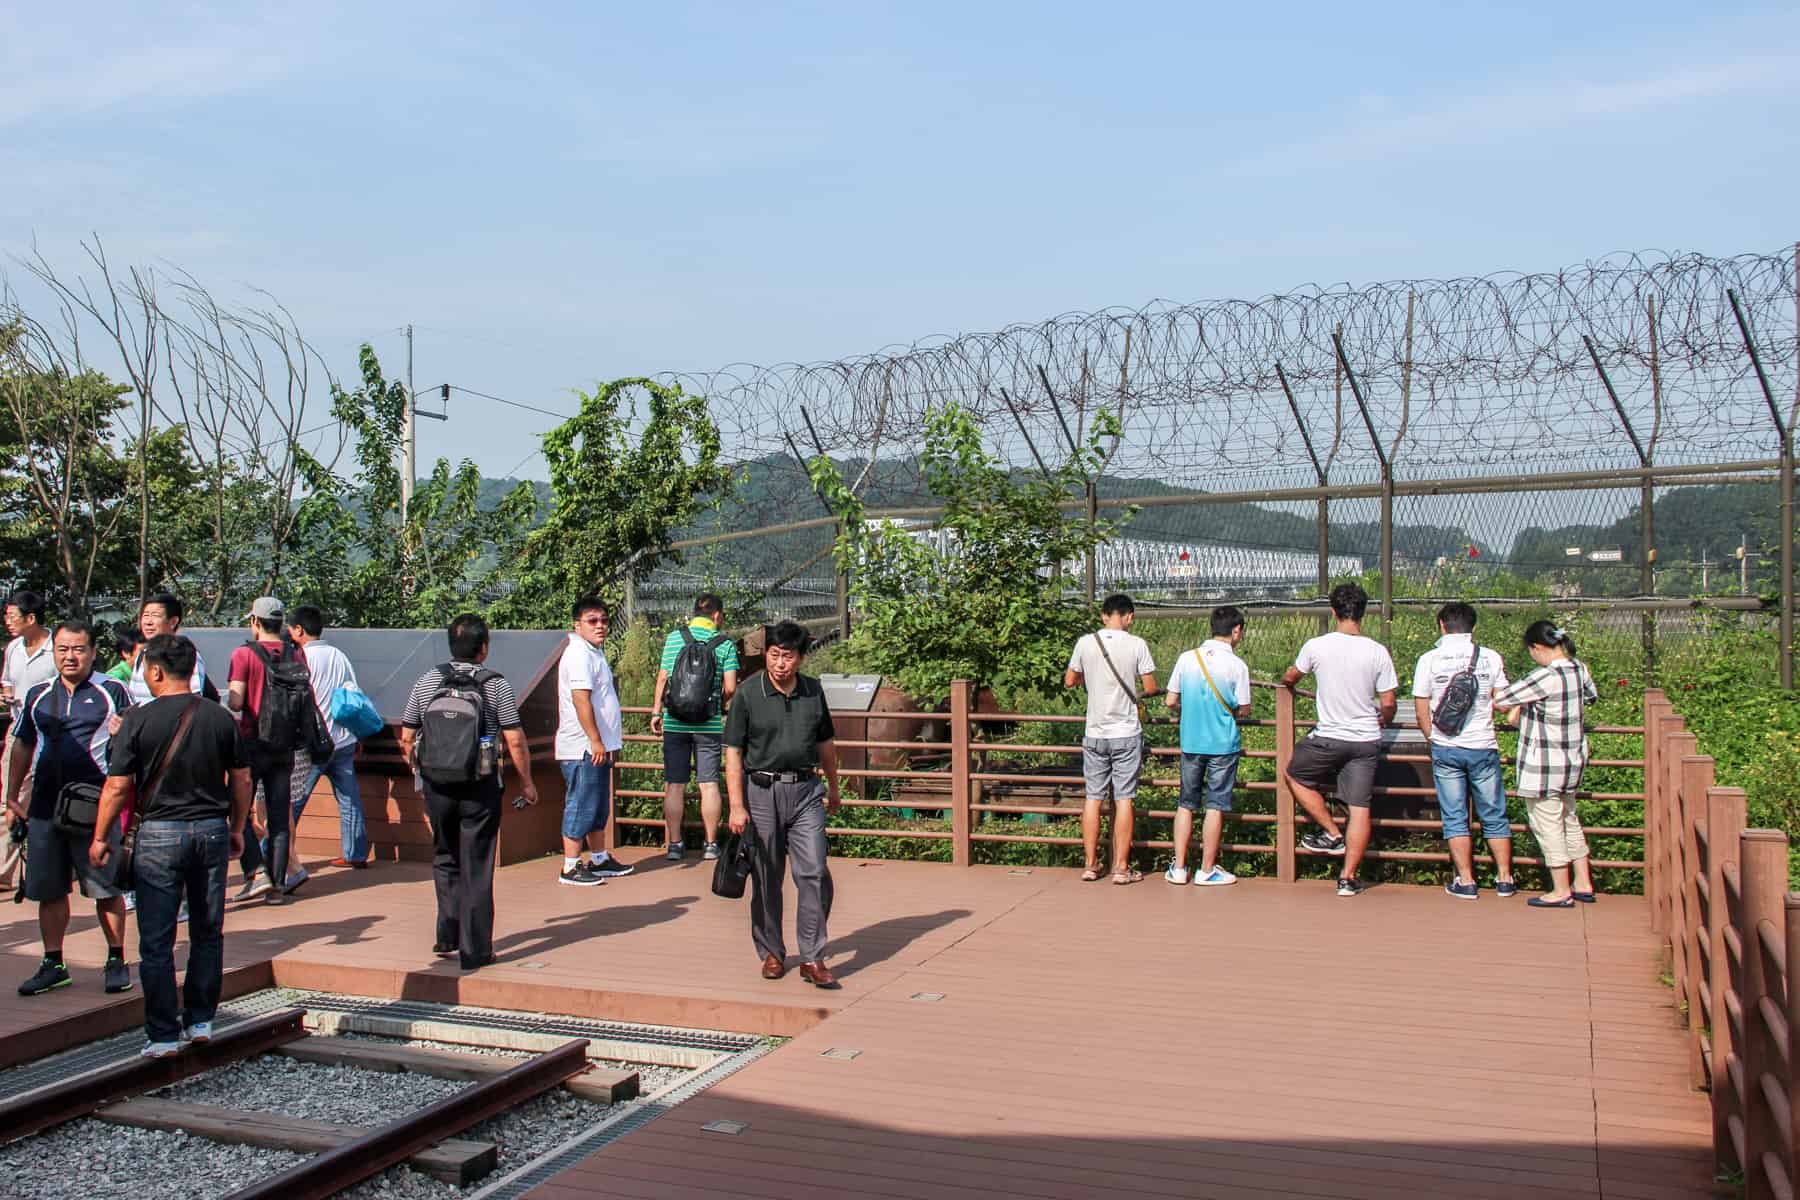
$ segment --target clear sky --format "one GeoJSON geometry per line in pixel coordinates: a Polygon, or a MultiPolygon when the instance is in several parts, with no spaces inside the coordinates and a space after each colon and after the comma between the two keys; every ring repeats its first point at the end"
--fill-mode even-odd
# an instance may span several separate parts
{"type": "MultiPolygon", "coordinates": [[[[116,258],[176,263],[223,292],[255,284],[285,302],[340,376],[355,376],[355,345],[370,340],[395,372],[404,361],[399,327],[416,325],[419,388],[446,381],[558,411],[572,411],[571,389],[617,375],[854,355],[887,345],[1108,305],[1263,294],[1303,284],[1553,268],[1623,249],[1770,251],[1800,237],[1800,7],[1722,3],[1308,4],[660,4],[366,5],[33,5],[14,0],[0,47],[0,248],[76,265],[79,238],[97,231],[116,258]]],[[[542,472],[528,455],[550,419],[458,395],[449,422],[424,425],[421,458],[473,456],[490,474],[542,472]]]]}

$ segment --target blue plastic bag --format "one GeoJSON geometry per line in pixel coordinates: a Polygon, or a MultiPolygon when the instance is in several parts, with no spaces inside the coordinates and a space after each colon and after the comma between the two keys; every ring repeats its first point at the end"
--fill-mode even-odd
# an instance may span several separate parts
{"type": "Polygon", "coordinates": [[[328,715],[331,721],[352,733],[359,741],[366,740],[383,730],[386,724],[368,696],[357,687],[346,683],[332,693],[328,708],[328,715]]]}

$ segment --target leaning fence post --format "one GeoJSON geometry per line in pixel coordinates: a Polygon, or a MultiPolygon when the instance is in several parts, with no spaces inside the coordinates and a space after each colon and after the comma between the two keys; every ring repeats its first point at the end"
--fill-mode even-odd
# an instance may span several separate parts
{"type": "Polygon", "coordinates": [[[951,800],[953,865],[967,867],[972,862],[971,763],[971,686],[968,680],[952,680],[950,693],[951,759],[951,800]]]}
{"type": "Polygon", "coordinates": [[[1707,920],[1711,951],[1709,958],[1709,1021],[1711,1032],[1711,1090],[1715,1156],[1722,1165],[1734,1166],[1737,1158],[1729,1130],[1729,1117],[1735,1109],[1735,1093],[1727,1065],[1736,1045],[1732,1032],[1726,997],[1733,984],[1726,933],[1731,921],[1731,907],[1723,869],[1738,851],[1745,820],[1745,794],[1741,788],[1712,787],[1707,790],[1708,859],[1707,864],[1708,895],[1707,920]]]}
{"type": "MultiPolygon", "coordinates": [[[[1784,1159],[1782,1134],[1763,1084],[1764,1074],[1774,1074],[1781,1061],[1780,1052],[1769,1033],[1763,1011],[1764,1001],[1778,996],[1779,979],[1773,979],[1760,931],[1765,922],[1773,926],[1785,917],[1784,895],[1787,877],[1787,837],[1779,831],[1753,828],[1740,835],[1739,863],[1742,898],[1742,920],[1736,928],[1741,950],[1743,985],[1739,994],[1742,1042],[1737,1054],[1742,1066],[1744,1145],[1742,1164],[1746,1180],[1746,1200],[1774,1195],[1761,1166],[1765,1154],[1773,1152],[1784,1159]]],[[[1785,933],[1777,940],[1785,945],[1785,933]]]]}
{"type": "Polygon", "coordinates": [[[1285,883],[1294,882],[1297,876],[1296,860],[1295,800],[1287,775],[1287,768],[1292,756],[1295,740],[1295,693],[1290,687],[1278,686],[1276,690],[1275,768],[1277,822],[1276,829],[1277,879],[1285,883]]]}
{"type": "Polygon", "coordinates": [[[1681,994],[1687,1008],[1690,1085],[1702,1090],[1708,1082],[1702,1044],[1704,995],[1706,991],[1706,956],[1701,947],[1708,944],[1708,927],[1701,915],[1699,875],[1701,863],[1696,825],[1704,821],[1707,808],[1707,790],[1714,783],[1713,759],[1694,753],[1682,757],[1682,783],[1680,796],[1682,863],[1681,886],[1683,916],[1681,928],[1684,981],[1681,994]]]}

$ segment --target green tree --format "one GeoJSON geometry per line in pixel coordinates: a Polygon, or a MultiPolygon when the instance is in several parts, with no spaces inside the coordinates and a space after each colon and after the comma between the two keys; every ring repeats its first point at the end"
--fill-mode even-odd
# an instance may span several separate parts
{"type": "Polygon", "coordinates": [[[1062,508],[1104,461],[1103,444],[1118,433],[1112,414],[1099,413],[1085,447],[1054,471],[1028,476],[1015,473],[983,447],[981,426],[965,408],[950,402],[927,413],[921,475],[944,513],[930,532],[889,521],[871,522],[837,466],[822,456],[808,464],[812,481],[844,524],[836,549],[839,566],[850,571],[858,621],[837,661],[889,676],[922,701],[941,701],[956,677],[1014,692],[1047,689],[1059,678],[1073,639],[1094,626],[1092,607],[1065,594],[1058,570],[1116,534],[1113,521],[1088,522],[1062,508]]]}
{"type": "Polygon", "coordinates": [[[721,439],[704,398],[644,377],[616,379],[581,397],[580,413],[543,436],[543,454],[549,466],[552,501],[546,522],[520,540],[504,571],[506,593],[494,606],[495,620],[515,626],[560,626],[566,619],[566,605],[577,595],[596,590],[616,600],[627,575],[639,579],[676,554],[666,548],[673,530],[693,520],[710,499],[715,504],[728,494],[732,475],[720,465],[721,439]],[[648,401],[641,427],[636,398],[641,393],[648,401]]]}
{"type": "Polygon", "coordinates": [[[304,464],[308,493],[297,514],[295,540],[283,578],[286,590],[326,609],[337,623],[356,626],[402,627],[439,625],[459,610],[480,605],[489,591],[497,547],[511,545],[536,516],[530,484],[520,483],[492,510],[480,506],[482,480],[478,468],[467,459],[454,469],[442,458],[413,492],[405,522],[400,519],[401,474],[397,465],[408,397],[402,383],[386,380],[372,348],[365,343],[358,355],[363,384],[353,392],[333,387],[332,414],[350,430],[355,440],[353,480],[345,482],[309,458],[304,464]]]}

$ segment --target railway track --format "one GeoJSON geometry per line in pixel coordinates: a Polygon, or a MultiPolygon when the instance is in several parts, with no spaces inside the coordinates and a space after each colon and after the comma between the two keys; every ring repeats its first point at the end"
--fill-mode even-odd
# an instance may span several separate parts
{"type": "Polygon", "coordinates": [[[194,1163],[203,1162],[204,1146],[263,1148],[278,1168],[246,1176],[236,1160],[169,1188],[174,1194],[242,1200],[315,1200],[390,1184],[361,1184],[398,1167],[490,1200],[511,1200],[625,1131],[645,1123],[767,1049],[762,1039],[736,1035],[302,993],[265,993],[222,1007],[215,1037],[167,1059],[142,1059],[130,1034],[0,1074],[0,1196],[7,1200],[70,1195],[70,1182],[52,1173],[43,1191],[32,1190],[32,1173],[7,1158],[13,1150],[80,1135],[85,1154],[106,1146],[108,1128],[125,1137],[166,1136],[194,1163]],[[507,1119],[554,1099],[574,1134],[545,1145],[501,1144],[507,1119]],[[280,1103],[255,1104],[250,1072],[309,1089],[315,1102],[303,1116],[280,1103]],[[334,1119],[329,1111],[335,1094],[357,1091],[365,1079],[391,1101],[334,1119]],[[654,1095],[641,1094],[645,1074],[658,1085],[654,1095]]]}

